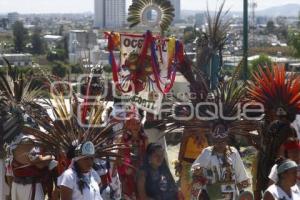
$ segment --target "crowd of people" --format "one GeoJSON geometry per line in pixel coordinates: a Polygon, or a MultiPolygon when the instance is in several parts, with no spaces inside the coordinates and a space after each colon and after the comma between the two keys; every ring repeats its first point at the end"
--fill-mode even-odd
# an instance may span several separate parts
{"type": "MultiPolygon", "coordinates": [[[[142,124],[139,112],[131,112],[125,122],[117,121],[120,123],[116,129],[121,130],[122,134],[113,138],[112,143],[125,143],[125,148],[118,150],[119,158],[113,161],[109,158],[99,158],[95,150],[95,145],[90,141],[85,141],[73,148],[65,155],[70,159],[71,163],[61,163],[52,155],[47,153],[47,147],[37,142],[34,136],[26,134],[21,134],[8,146],[5,179],[10,189],[6,197],[2,194],[3,200],[9,199],[16,200],[42,200],[46,198],[56,200],[137,200],[182,200],[187,199],[200,200],[234,200],[243,195],[245,199],[253,199],[249,189],[252,181],[247,173],[239,152],[235,147],[229,145],[229,132],[225,124],[217,124],[212,130],[212,146],[206,146],[193,162],[189,170],[191,178],[189,192],[181,189],[180,184],[176,183],[171,173],[166,156],[166,147],[154,141],[149,141],[142,124]],[[67,166],[66,170],[61,170],[62,165],[67,166]]],[[[269,186],[263,196],[263,200],[300,200],[300,169],[299,165],[300,159],[300,143],[296,137],[290,137],[282,144],[278,154],[278,158],[269,175],[269,186]]]]}

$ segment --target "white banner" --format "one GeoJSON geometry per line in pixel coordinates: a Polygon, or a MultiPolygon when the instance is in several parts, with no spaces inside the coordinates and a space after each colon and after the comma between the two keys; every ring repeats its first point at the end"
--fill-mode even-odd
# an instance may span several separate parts
{"type": "MultiPolygon", "coordinates": [[[[163,97],[163,95],[157,87],[155,80],[154,75],[149,75],[146,80],[147,84],[144,90],[140,91],[137,93],[133,91],[129,93],[122,94],[122,101],[127,102],[131,102],[139,108],[155,114],[158,114],[161,108],[161,104],[163,97]]],[[[121,39],[120,37],[121,43],[120,47],[121,57],[121,66],[124,66],[129,55],[133,52],[140,54],[144,44],[144,37],[141,35],[133,35],[121,34],[121,39]]],[[[162,45],[156,45],[156,53],[160,67],[160,77],[161,81],[160,83],[162,88],[165,87],[164,83],[168,82],[167,78],[168,68],[168,61],[167,42],[164,40],[162,45]]],[[[122,83],[122,77],[126,77],[130,73],[127,69],[121,72],[121,76],[120,78],[122,83]]],[[[147,56],[151,56],[151,49],[149,45],[147,56]]],[[[130,84],[126,84],[125,88],[130,86],[130,84]]],[[[156,43],[161,42],[157,40],[156,43]]]]}

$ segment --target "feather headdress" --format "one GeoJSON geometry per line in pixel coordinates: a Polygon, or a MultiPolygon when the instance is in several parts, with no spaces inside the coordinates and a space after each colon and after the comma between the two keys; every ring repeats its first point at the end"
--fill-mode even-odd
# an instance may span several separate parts
{"type": "Polygon", "coordinates": [[[34,110],[39,110],[39,112],[43,112],[42,107],[37,104],[35,100],[41,95],[41,89],[33,87],[32,82],[32,77],[27,77],[23,74],[18,72],[17,68],[11,66],[7,59],[3,58],[7,65],[8,69],[6,74],[0,73],[0,95],[1,93],[0,102],[0,106],[1,110],[0,117],[0,137],[3,142],[10,142],[20,133],[20,129],[23,123],[27,123],[24,120],[24,114],[32,112],[34,110]]]}
{"type": "Polygon", "coordinates": [[[193,110],[186,109],[185,105],[181,107],[179,106],[177,111],[172,112],[179,115],[179,116],[175,117],[171,115],[168,120],[168,131],[179,127],[194,128],[201,128],[207,133],[212,133],[214,128],[219,125],[223,125],[228,133],[233,135],[235,134],[247,136],[249,135],[249,131],[253,131],[260,127],[259,122],[254,118],[250,118],[254,120],[250,120],[241,115],[243,111],[243,106],[245,102],[244,98],[246,94],[246,89],[245,84],[237,81],[234,77],[228,81],[219,84],[216,90],[208,95],[206,102],[199,102],[202,106],[196,106],[197,110],[194,107],[193,110]],[[190,120],[175,120],[180,116],[180,113],[184,113],[188,116],[191,116],[191,112],[194,112],[194,117],[190,120]]]}
{"type": "Polygon", "coordinates": [[[264,105],[267,119],[270,122],[277,119],[284,118],[291,122],[294,121],[295,117],[300,111],[300,77],[293,75],[288,75],[285,70],[284,66],[274,65],[272,71],[267,67],[264,71],[262,67],[259,67],[259,70],[253,74],[253,82],[249,82],[249,88],[248,88],[250,100],[262,103],[264,105]]]}
{"type": "Polygon", "coordinates": [[[23,127],[23,132],[35,136],[37,141],[46,146],[47,151],[57,156],[59,161],[69,160],[73,157],[66,158],[66,155],[75,149],[79,145],[87,141],[89,141],[93,143],[95,147],[95,156],[101,158],[109,157],[113,160],[118,157],[117,150],[122,148],[122,144],[112,143],[111,140],[119,133],[112,134],[112,128],[113,124],[109,123],[103,126],[104,123],[102,119],[103,113],[105,109],[105,103],[100,101],[96,101],[89,105],[87,110],[83,108],[86,106],[79,102],[75,95],[71,98],[65,99],[61,93],[60,95],[52,95],[52,99],[49,104],[54,117],[53,118],[36,115],[33,118],[42,129],[37,129],[30,127],[23,127]],[[83,111],[85,116],[84,121],[82,117],[83,111]]]}
{"type": "Polygon", "coordinates": [[[172,22],[175,15],[174,14],[174,8],[170,1],[166,0],[135,0],[137,1],[133,1],[133,3],[129,8],[129,15],[128,19],[127,19],[130,24],[130,27],[133,27],[139,24],[143,23],[150,24],[146,22],[148,21],[148,12],[150,12],[154,9],[157,13],[157,18],[158,22],[155,22],[154,26],[159,25],[160,29],[163,31],[167,29],[170,25],[172,22]]]}

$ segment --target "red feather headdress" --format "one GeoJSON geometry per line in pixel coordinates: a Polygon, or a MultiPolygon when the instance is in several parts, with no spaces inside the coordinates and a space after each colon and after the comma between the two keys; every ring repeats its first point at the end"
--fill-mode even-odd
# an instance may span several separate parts
{"type": "Polygon", "coordinates": [[[268,67],[264,71],[260,66],[258,72],[253,72],[253,77],[254,81],[249,83],[249,87],[248,89],[251,101],[252,100],[263,104],[265,108],[266,117],[274,120],[277,118],[285,117],[291,122],[295,119],[295,115],[300,112],[300,77],[293,75],[288,75],[285,70],[284,66],[274,65],[272,73],[268,67]]]}

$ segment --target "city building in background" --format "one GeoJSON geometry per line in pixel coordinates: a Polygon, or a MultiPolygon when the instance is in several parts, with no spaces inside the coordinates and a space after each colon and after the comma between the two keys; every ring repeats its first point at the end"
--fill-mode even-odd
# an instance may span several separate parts
{"type": "Polygon", "coordinates": [[[175,11],[175,15],[174,20],[175,22],[180,20],[181,18],[181,0],[170,0],[170,1],[174,7],[175,11]]]}
{"type": "Polygon", "coordinates": [[[195,16],[195,25],[196,27],[200,27],[204,25],[205,25],[206,21],[206,16],[204,12],[200,13],[197,13],[195,16]]]}
{"type": "Polygon", "coordinates": [[[69,57],[70,63],[75,63],[80,62],[84,59],[86,60],[90,58],[90,53],[91,51],[97,43],[96,33],[85,30],[71,30],[69,33],[69,40],[68,45],[69,57]]]}
{"type": "Polygon", "coordinates": [[[10,27],[17,21],[19,21],[19,14],[16,12],[11,12],[13,13],[8,13],[7,18],[8,16],[8,26],[10,27]]]}
{"type": "MultiPolygon", "coordinates": [[[[31,66],[32,66],[32,55],[28,53],[24,53],[26,54],[3,54],[3,57],[5,57],[11,65],[18,67],[31,66]]],[[[4,66],[5,64],[3,59],[0,59],[0,66],[4,66]]]]}
{"type": "Polygon", "coordinates": [[[63,36],[59,35],[44,35],[43,38],[45,42],[46,42],[49,49],[55,48],[58,44],[59,42],[63,40],[63,36]]]}
{"type": "Polygon", "coordinates": [[[126,21],[126,0],[95,0],[94,3],[94,27],[97,28],[119,28],[124,26],[126,21]]]}

